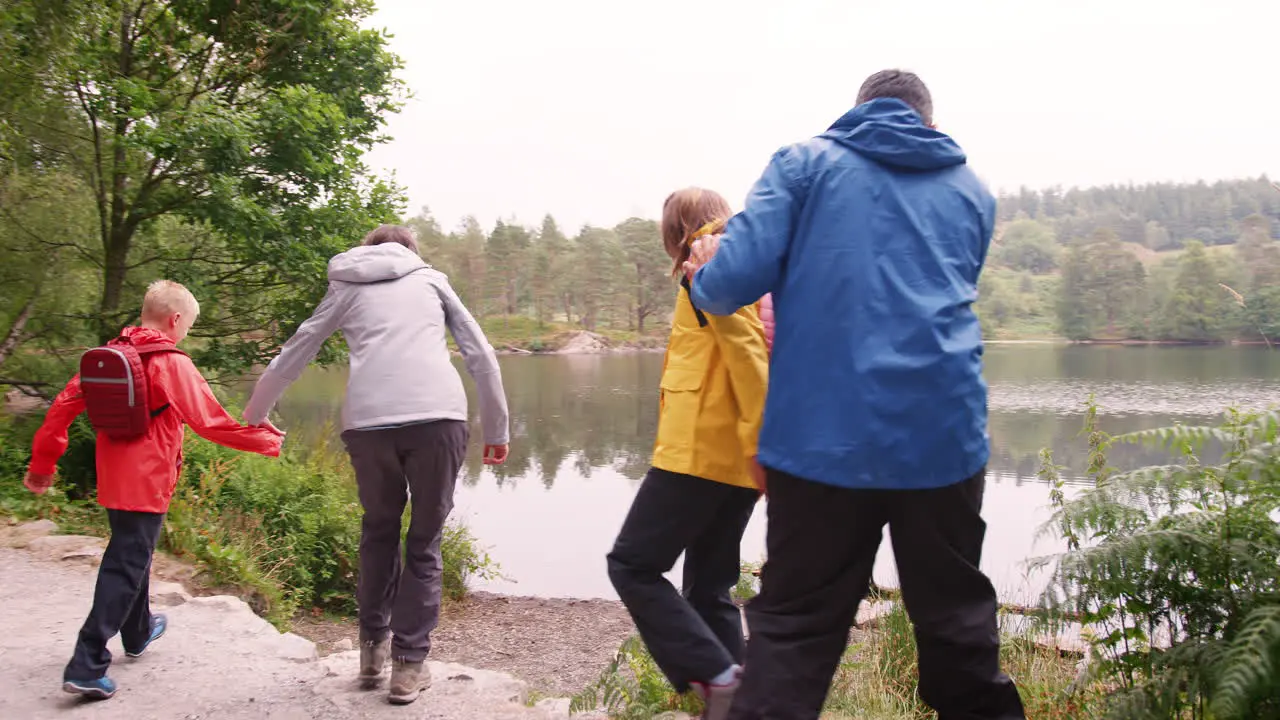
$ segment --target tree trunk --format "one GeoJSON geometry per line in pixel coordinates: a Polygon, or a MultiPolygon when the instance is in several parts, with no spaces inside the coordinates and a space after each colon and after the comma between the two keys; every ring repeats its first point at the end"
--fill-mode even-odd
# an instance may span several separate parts
{"type": "Polygon", "coordinates": [[[103,270],[103,288],[99,306],[98,331],[99,342],[105,343],[117,336],[122,326],[119,312],[127,271],[127,259],[131,238],[116,230],[107,245],[103,270]]]}
{"type": "Polygon", "coordinates": [[[565,320],[567,324],[573,324],[572,297],[569,293],[565,293],[561,296],[565,314],[565,320]]]}
{"type": "Polygon", "coordinates": [[[13,321],[0,344],[0,367],[4,364],[20,343],[26,326],[32,316],[40,291],[40,283],[36,287],[13,321]]]}

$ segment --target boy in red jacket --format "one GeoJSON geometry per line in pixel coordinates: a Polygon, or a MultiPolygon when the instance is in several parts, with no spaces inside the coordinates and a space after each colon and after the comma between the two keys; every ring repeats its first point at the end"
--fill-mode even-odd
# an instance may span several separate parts
{"type": "MultiPolygon", "coordinates": [[[[119,632],[127,655],[135,658],[166,631],[166,617],[149,613],[149,578],[153,552],[181,470],[184,423],[205,439],[238,450],[278,457],[283,434],[268,423],[255,427],[240,426],[221,406],[188,356],[176,351],[151,351],[144,355],[146,391],[151,418],[144,435],[130,440],[115,439],[100,430],[96,442],[97,498],[107,510],[111,533],[99,569],[92,608],[79,634],[74,654],[64,673],[63,690],[98,700],[115,695],[116,685],[106,674],[112,657],[105,644],[119,632]]],[[[120,339],[137,347],[161,348],[182,342],[199,314],[199,303],[183,285],[162,279],[149,286],[143,303],[141,327],[124,328],[120,339]]],[[[78,373],[56,398],[34,440],[32,459],[24,483],[31,492],[42,494],[53,484],[57,461],[67,449],[69,424],[87,408],[78,373]]]]}

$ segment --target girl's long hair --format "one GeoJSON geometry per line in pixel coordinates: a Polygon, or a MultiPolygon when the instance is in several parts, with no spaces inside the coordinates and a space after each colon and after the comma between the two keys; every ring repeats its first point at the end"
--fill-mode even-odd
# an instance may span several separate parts
{"type": "Polygon", "coordinates": [[[725,224],[732,214],[731,208],[723,196],[713,191],[695,187],[674,191],[664,202],[661,228],[664,247],[674,262],[672,276],[680,275],[684,262],[689,259],[691,242],[697,236],[722,232],[725,224]]]}

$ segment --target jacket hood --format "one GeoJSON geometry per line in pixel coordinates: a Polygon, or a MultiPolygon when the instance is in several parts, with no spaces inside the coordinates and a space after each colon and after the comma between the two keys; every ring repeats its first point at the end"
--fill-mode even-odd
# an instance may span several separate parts
{"type": "Polygon", "coordinates": [[[127,337],[135,345],[144,345],[158,343],[166,343],[173,344],[173,340],[154,329],[142,327],[130,326],[121,330],[120,337],[127,337]]]}
{"type": "Polygon", "coordinates": [[[428,266],[416,253],[397,243],[385,243],[378,245],[357,247],[333,257],[328,264],[328,276],[330,280],[352,283],[370,283],[396,279],[428,266]]]}
{"type": "Polygon", "coordinates": [[[821,137],[832,140],[882,164],[902,169],[923,171],[936,170],[966,163],[966,157],[962,149],[950,136],[926,126],[919,115],[906,103],[898,99],[880,98],[856,106],[833,124],[821,137]]]}

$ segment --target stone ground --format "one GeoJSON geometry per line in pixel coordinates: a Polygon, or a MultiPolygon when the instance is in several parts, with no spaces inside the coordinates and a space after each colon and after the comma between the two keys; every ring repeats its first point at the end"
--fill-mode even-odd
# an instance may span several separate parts
{"type": "MultiPolygon", "coordinates": [[[[505,596],[476,592],[460,603],[447,603],[439,625],[432,635],[431,658],[510,674],[529,683],[531,691],[542,696],[570,696],[591,684],[609,664],[622,642],[636,632],[630,617],[621,603],[596,599],[583,600],[505,596]]],[[[309,617],[304,615],[294,620],[292,631],[314,641],[321,655],[351,648],[359,635],[353,618],[309,617]]]]}
{"type": "Polygon", "coordinates": [[[357,651],[336,652],[321,658],[314,643],[293,633],[281,634],[240,600],[229,596],[193,597],[179,584],[153,580],[152,593],[155,610],[169,615],[169,632],[139,659],[125,658],[116,638],[110,646],[115,657],[110,674],[121,688],[113,700],[87,702],[60,691],[61,673],[73,646],[76,633],[91,603],[96,563],[103,542],[96,538],[52,535],[53,523],[41,522],[0,529],[0,689],[0,718],[124,720],[335,720],[342,718],[437,720],[550,720],[568,717],[566,699],[546,699],[530,706],[527,684],[511,675],[432,661],[433,686],[414,704],[402,707],[386,704],[384,691],[360,691],[354,680],[358,663],[357,651]]]}

